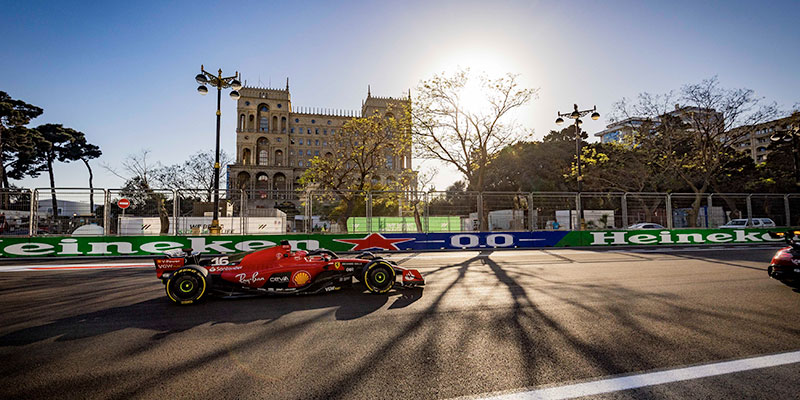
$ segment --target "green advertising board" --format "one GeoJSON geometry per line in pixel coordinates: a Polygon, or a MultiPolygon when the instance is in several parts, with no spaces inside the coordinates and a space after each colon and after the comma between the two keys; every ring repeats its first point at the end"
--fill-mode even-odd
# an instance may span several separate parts
{"type": "Polygon", "coordinates": [[[701,245],[779,242],[783,240],[771,238],[769,232],[784,231],[788,228],[780,229],[776,228],[768,229],[727,229],[721,228],[717,229],[629,230],[603,231],[570,231],[557,245],[558,247],[577,246],[585,247],[606,246],[648,246],[701,245]]]}
{"type": "Polygon", "coordinates": [[[309,250],[324,248],[337,252],[370,250],[387,251],[418,251],[448,249],[470,250],[509,248],[570,247],[646,246],[710,245],[729,244],[752,244],[778,242],[782,240],[770,237],[769,232],[782,230],[777,228],[767,229],[690,229],[582,231],[486,232],[446,232],[410,233],[394,232],[346,234],[231,235],[227,236],[178,236],[16,237],[0,237],[0,257],[142,256],[160,254],[170,250],[189,248],[204,254],[230,254],[275,246],[286,239],[294,248],[309,250]]]}
{"type": "MultiPolygon", "coordinates": [[[[370,230],[376,232],[418,232],[416,222],[413,216],[405,216],[403,217],[372,217],[370,221],[365,217],[350,217],[347,221],[348,231],[352,232],[365,231],[370,230]],[[367,223],[371,221],[371,227],[367,223]]],[[[458,216],[432,216],[427,218],[427,232],[457,232],[461,231],[461,218],[458,216]]]]}

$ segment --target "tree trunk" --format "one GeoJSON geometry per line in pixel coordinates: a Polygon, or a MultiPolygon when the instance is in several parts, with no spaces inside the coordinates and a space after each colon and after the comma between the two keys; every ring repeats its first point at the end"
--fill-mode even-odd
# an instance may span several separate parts
{"type": "Polygon", "coordinates": [[[93,215],[95,211],[94,207],[93,192],[93,173],[91,168],[87,159],[83,158],[81,160],[83,161],[86,166],[88,170],[89,176],[89,184],[90,192],[89,196],[90,202],[90,211],[93,215]]]}
{"type": "Polygon", "coordinates": [[[0,124],[0,174],[2,178],[2,188],[7,189],[10,187],[9,184],[6,171],[5,160],[3,156],[3,139],[4,129],[0,124]]]}
{"type": "Polygon", "coordinates": [[[418,233],[423,233],[424,231],[422,223],[418,205],[419,205],[419,201],[417,200],[413,202],[413,212],[415,223],[417,230],[418,233]]]}
{"type": "Polygon", "coordinates": [[[170,225],[169,216],[167,210],[165,206],[165,200],[162,195],[157,194],[153,194],[154,199],[157,201],[157,204],[160,221],[160,233],[163,235],[169,233],[169,229],[170,225]]]}
{"type": "MultiPolygon", "coordinates": [[[[344,233],[348,233],[347,221],[352,213],[353,208],[355,204],[355,197],[352,197],[348,199],[342,199],[346,202],[346,206],[344,212],[338,217],[337,222],[342,230],[343,229],[344,233]]],[[[313,230],[313,220],[312,222],[312,232],[313,230]]]]}
{"type": "Polygon", "coordinates": [[[48,170],[50,183],[51,193],[53,212],[53,217],[58,217],[58,210],[56,194],[54,189],[55,185],[53,169],[53,161],[52,157],[48,154],[47,160],[48,170]]]}
{"type": "Polygon", "coordinates": [[[0,162],[0,175],[2,178],[0,185],[2,185],[2,189],[5,189],[2,200],[2,209],[8,209],[10,205],[10,201],[7,190],[10,187],[5,169],[5,165],[3,164],[1,159],[0,162]]]}
{"type": "MultiPolygon", "coordinates": [[[[489,231],[488,216],[488,208],[485,201],[480,201],[481,205],[480,213],[479,230],[482,231],[489,231]]],[[[485,168],[480,168],[478,171],[478,180],[476,189],[478,190],[480,196],[482,197],[484,185],[484,174],[485,168]]]]}
{"type": "Polygon", "coordinates": [[[735,202],[727,196],[718,196],[721,197],[726,204],[730,209],[730,213],[727,217],[731,219],[741,218],[741,213],[737,206],[735,202]]]}

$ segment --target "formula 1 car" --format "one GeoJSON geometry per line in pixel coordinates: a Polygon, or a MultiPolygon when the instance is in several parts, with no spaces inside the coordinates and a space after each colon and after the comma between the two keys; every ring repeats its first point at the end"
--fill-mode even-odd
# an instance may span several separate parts
{"type": "Polygon", "coordinates": [[[800,234],[800,231],[789,231],[787,232],[770,232],[770,236],[774,238],[783,238],[789,246],[781,249],[774,255],[767,270],[769,277],[780,281],[788,286],[795,287],[800,287],[800,242],[794,238],[800,234]]]}
{"type": "Polygon", "coordinates": [[[196,303],[213,294],[229,297],[258,294],[306,294],[332,291],[351,286],[354,279],[362,282],[370,292],[378,294],[386,293],[394,287],[407,288],[424,284],[424,279],[417,270],[401,268],[395,262],[364,252],[353,258],[342,258],[333,252],[325,249],[306,251],[293,251],[287,241],[283,241],[279,246],[228,256],[201,256],[186,248],[154,259],[157,277],[165,284],[167,296],[175,303],[185,305],[196,303]]]}

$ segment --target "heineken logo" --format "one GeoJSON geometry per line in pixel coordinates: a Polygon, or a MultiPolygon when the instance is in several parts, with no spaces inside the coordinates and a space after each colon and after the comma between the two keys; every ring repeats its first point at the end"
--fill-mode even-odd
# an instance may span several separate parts
{"type": "Polygon", "coordinates": [[[678,244],[705,244],[728,243],[753,243],[782,241],[782,238],[774,239],[766,232],[758,231],[735,230],[728,232],[721,232],[717,230],[689,230],[685,231],[677,230],[665,230],[660,232],[644,233],[640,231],[623,231],[589,232],[591,240],[588,244],[592,246],[615,245],[655,245],[678,244]]]}
{"type": "MultiPolygon", "coordinates": [[[[164,237],[154,238],[150,241],[145,238],[126,239],[109,237],[110,238],[62,238],[58,239],[44,238],[40,241],[34,238],[14,243],[10,240],[0,240],[0,256],[107,256],[161,254],[167,251],[189,247],[202,254],[225,254],[256,250],[276,246],[276,242],[268,240],[249,240],[237,241],[203,237],[177,238],[173,240],[164,240],[164,237]]],[[[288,240],[294,249],[304,249],[311,250],[319,248],[318,240],[288,240]]]]}

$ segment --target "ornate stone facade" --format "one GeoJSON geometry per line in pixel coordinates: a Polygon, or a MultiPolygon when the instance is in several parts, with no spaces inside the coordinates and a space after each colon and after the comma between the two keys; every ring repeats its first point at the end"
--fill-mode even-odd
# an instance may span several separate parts
{"type": "MultiPolygon", "coordinates": [[[[237,105],[236,152],[236,163],[228,165],[228,189],[244,189],[251,193],[260,193],[256,198],[290,200],[294,197],[288,194],[297,188],[299,178],[307,168],[311,159],[316,156],[324,156],[328,153],[333,153],[334,137],[341,129],[344,123],[352,118],[370,115],[377,113],[384,115],[394,110],[400,110],[410,102],[409,98],[373,97],[369,91],[360,111],[302,108],[293,108],[287,80],[286,89],[254,87],[244,87],[239,91],[241,95],[237,105]]],[[[380,181],[397,177],[403,169],[411,169],[411,154],[410,149],[405,156],[392,158],[389,169],[379,172],[380,181]]]]}

